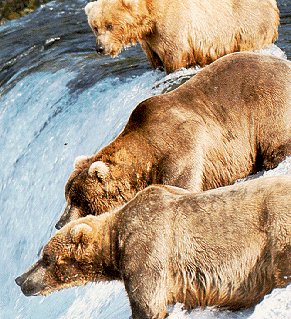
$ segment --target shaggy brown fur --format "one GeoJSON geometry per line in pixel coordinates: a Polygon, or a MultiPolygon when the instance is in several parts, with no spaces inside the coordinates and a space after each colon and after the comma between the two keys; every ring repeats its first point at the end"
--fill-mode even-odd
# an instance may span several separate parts
{"type": "Polygon", "coordinates": [[[264,178],[196,194],[178,190],[169,186],[151,186],[137,194],[138,195],[120,210],[98,216],[89,216],[70,223],[60,230],[48,243],[44,248],[42,257],[31,269],[16,280],[25,295],[47,294],[53,291],[94,281],[121,279],[124,283],[131,305],[133,319],[166,318],[166,305],[181,302],[189,309],[197,307],[215,306],[234,310],[253,306],[275,287],[286,287],[291,281],[291,247],[290,243],[291,227],[291,176],[264,178]]]}
{"type": "Polygon", "coordinates": [[[218,1],[192,0],[181,1],[177,0],[98,0],[87,5],[85,9],[89,24],[96,35],[97,52],[103,54],[118,55],[123,48],[139,42],[153,67],[164,67],[168,73],[180,68],[198,65],[203,66],[210,63],[224,55],[233,52],[260,49],[275,41],[278,33],[279,15],[276,0],[265,0],[261,1],[253,0],[222,0],[218,1]]]}
{"type": "Polygon", "coordinates": [[[200,191],[231,184],[238,179],[261,170],[273,168],[291,153],[291,63],[274,57],[257,55],[253,53],[236,53],[220,59],[209,66],[177,89],[169,93],[151,98],[139,104],[133,112],[123,132],[112,142],[94,155],[78,161],[66,185],[65,194],[67,202],[67,207],[57,226],[58,229],[71,220],[89,214],[97,215],[127,202],[140,190],[151,184],[167,184],[195,191],[200,191]]]}

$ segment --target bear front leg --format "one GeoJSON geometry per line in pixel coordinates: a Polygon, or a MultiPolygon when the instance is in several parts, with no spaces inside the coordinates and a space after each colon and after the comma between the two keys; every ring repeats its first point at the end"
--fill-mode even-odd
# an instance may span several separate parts
{"type": "Polygon", "coordinates": [[[132,311],[132,319],[165,319],[168,315],[166,308],[167,303],[166,294],[166,289],[164,284],[162,284],[160,280],[158,280],[156,276],[152,276],[153,274],[149,268],[146,275],[139,271],[137,275],[138,278],[133,278],[136,276],[129,276],[128,280],[124,280],[125,286],[129,299],[132,311]]]}
{"type": "Polygon", "coordinates": [[[166,308],[162,309],[163,307],[159,309],[153,309],[147,305],[144,304],[140,301],[135,298],[131,298],[129,297],[132,313],[132,319],[163,319],[167,317],[168,315],[166,308]]]}
{"type": "Polygon", "coordinates": [[[156,52],[154,52],[148,44],[148,43],[144,41],[140,41],[141,46],[146,55],[150,62],[151,66],[155,69],[159,69],[163,70],[164,68],[163,62],[161,60],[156,52]]]}

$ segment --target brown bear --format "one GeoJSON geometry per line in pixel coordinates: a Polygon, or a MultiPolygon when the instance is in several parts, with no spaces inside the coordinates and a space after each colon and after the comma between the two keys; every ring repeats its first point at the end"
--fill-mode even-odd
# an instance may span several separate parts
{"type": "Polygon", "coordinates": [[[143,0],[99,0],[87,4],[85,11],[88,17],[88,22],[96,36],[96,49],[99,54],[109,54],[114,57],[118,55],[123,48],[139,42],[151,64],[155,68],[162,67],[169,73],[181,68],[198,65],[203,66],[212,62],[224,55],[234,52],[260,49],[274,42],[278,36],[279,15],[276,0],[221,0],[217,1],[197,0],[143,0]]]}
{"type": "Polygon", "coordinates": [[[290,243],[291,229],[291,176],[279,176],[259,179],[200,193],[192,193],[169,186],[150,186],[137,194],[137,196],[120,209],[97,216],[89,216],[71,222],[57,232],[44,248],[41,259],[29,270],[15,280],[25,295],[45,295],[56,290],[97,281],[112,280],[120,280],[124,282],[132,310],[132,319],[166,318],[167,313],[166,308],[167,304],[183,303],[188,310],[197,307],[215,306],[234,310],[250,307],[257,303],[274,288],[287,286],[291,281],[291,247],[290,243]]]}
{"type": "Polygon", "coordinates": [[[149,98],[138,105],[131,115],[125,128],[115,140],[92,156],[77,160],[74,170],[68,180],[65,189],[67,207],[56,227],[59,228],[71,220],[90,214],[97,215],[127,202],[140,190],[151,184],[167,184],[195,191],[201,191],[231,184],[237,180],[262,170],[275,168],[291,151],[291,63],[285,60],[253,53],[234,53],[220,59],[208,66],[195,76],[177,89],[169,93],[149,98]]]}

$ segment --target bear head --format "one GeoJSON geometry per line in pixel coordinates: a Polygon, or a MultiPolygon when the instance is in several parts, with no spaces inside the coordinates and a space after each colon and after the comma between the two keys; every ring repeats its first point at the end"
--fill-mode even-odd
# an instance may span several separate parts
{"type": "Polygon", "coordinates": [[[146,34],[152,32],[153,24],[150,14],[145,1],[137,0],[98,0],[87,4],[85,8],[85,12],[88,17],[88,22],[96,37],[96,50],[98,54],[105,55],[117,56],[124,47],[133,45],[146,34]]]}
{"type": "Polygon", "coordinates": [[[108,275],[106,269],[107,262],[106,245],[109,246],[108,239],[104,234],[105,225],[106,221],[104,217],[109,214],[105,214],[99,217],[100,221],[96,222],[97,217],[91,216],[70,223],[64,227],[54,235],[44,247],[41,258],[26,272],[15,279],[16,283],[20,286],[23,293],[27,296],[46,295],[54,291],[75,286],[83,285],[89,282],[94,282],[114,279],[119,274],[112,271],[108,275]]]}
{"type": "Polygon", "coordinates": [[[85,156],[80,156],[76,158],[74,165],[74,170],[69,179],[65,187],[66,207],[55,227],[59,229],[69,222],[88,215],[98,215],[109,210],[114,207],[122,205],[127,200],[125,195],[123,194],[124,188],[119,185],[117,181],[122,180],[122,173],[116,174],[113,176],[108,164],[101,161],[96,161],[90,164],[89,158],[85,156]]]}

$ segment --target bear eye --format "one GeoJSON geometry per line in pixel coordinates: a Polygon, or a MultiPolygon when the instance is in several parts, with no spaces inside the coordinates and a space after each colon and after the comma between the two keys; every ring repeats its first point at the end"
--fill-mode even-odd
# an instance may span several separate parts
{"type": "Polygon", "coordinates": [[[51,263],[50,260],[49,256],[46,254],[44,254],[42,258],[42,261],[45,266],[48,267],[50,264],[51,263]]]}
{"type": "Polygon", "coordinates": [[[107,23],[105,26],[106,30],[108,31],[112,31],[113,29],[113,27],[112,23],[107,23]]]}

